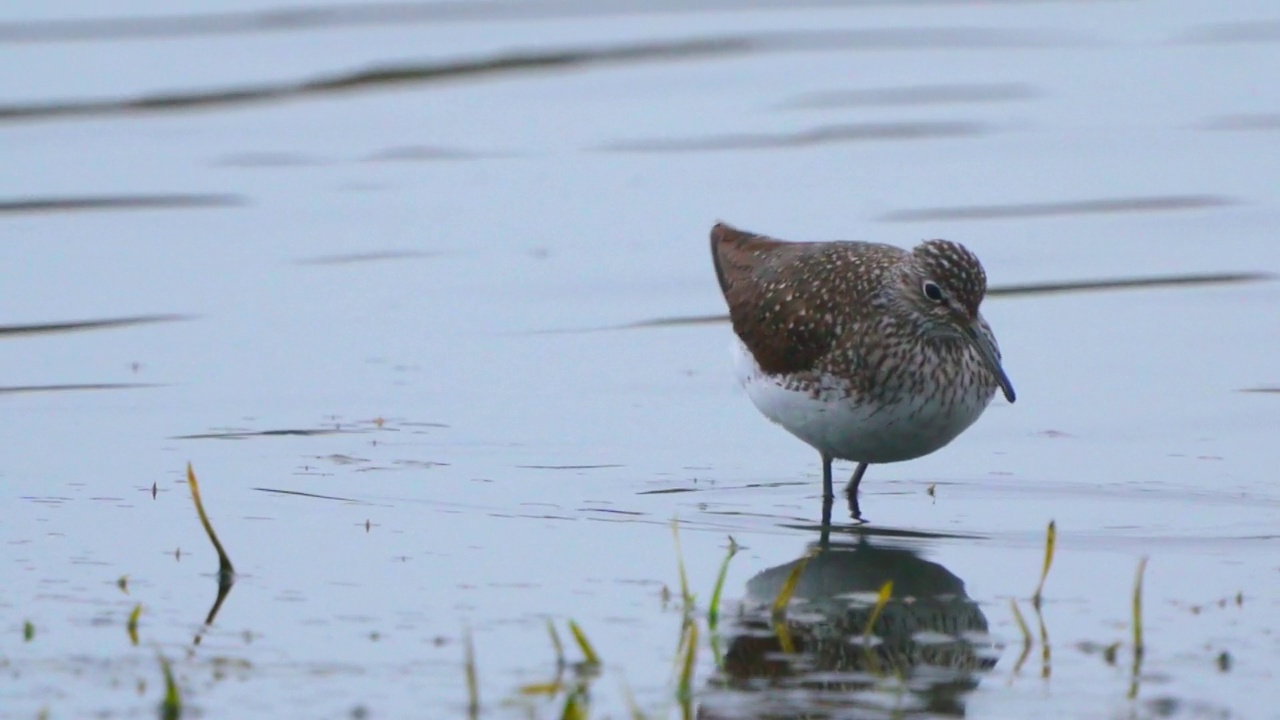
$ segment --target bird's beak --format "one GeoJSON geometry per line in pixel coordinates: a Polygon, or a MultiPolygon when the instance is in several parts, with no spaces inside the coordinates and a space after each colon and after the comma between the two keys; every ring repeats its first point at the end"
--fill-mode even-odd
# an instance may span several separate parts
{"type": "Polygon", "coordinates": [[[1009,403],[1014,403],[1016,399],[1015,391],[1008,377],[1003,369],[996,349],[993,343],[979,327],[977,320],[974,323],[965,327],[964,334],[982,358],[988,370],[996,380],[1004,396],[1009,403]]]}

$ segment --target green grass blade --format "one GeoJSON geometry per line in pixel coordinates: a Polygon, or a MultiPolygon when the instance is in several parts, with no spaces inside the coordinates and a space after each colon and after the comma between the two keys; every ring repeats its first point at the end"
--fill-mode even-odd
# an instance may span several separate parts
{"type": "Polygon", "coordinates": [[[1017,675],[1028,657],[1034,641],[1028,625],[1015,600],[1010,597],[1010,606],[1016,623],[1022,636],[1023,642],[1023,648],[1021,653],[1012,670],[1012,675],[1017,675]]]}
{"type": "Polygon", "coordinates": [[[187,478],[197,512],[200,520],[217,553],[219,560],[219,578],[230,578],[234,576],[234,569],[227,554],[215,533],[203,507],[198,485],[191,463],[187,464],[187,478]]]}
{"type": "Polygon", "coordinates": [[[464,667],[468,698],[468,717],[473,720],[479,717],[480,709],[480,702],[478,686],[478,678],[476,666],[474,646],[471,630],[467,628],[464,634],[464,667]]]}
{"type": "Polygon", "coordinates": [[[601,661],[585,634],[575,621],[571,620],[568,623],[569,628],[578,646],[584,657],[585,664],[590,665],[601,665],[601,661]]]}
{"type": "Polygon", "coordinates": [[[549,617],[547,620],[547,628],[556,656],[557,668],[563,668],[566,663],[563,644],[553,621],[549,617]]]}
{"type": "Polygon", "coordinates": [[[719,634],[713,633],[709,633],[709,642],[713,656],[713,660],[717,669],[724,670],[724,657],[719,634]]]}
{"type": "Polygon", "coordinates": [[[517,692],[521,695],[532,696],[542,696],[553,697],[558,694],[565,686],[559,682],[548,682],[546,683],[534,683],[522,685],[517,688],[517,692]]]}
{"type": "Polygon", "coordinates": [[[686,570],[683,560],[683,554],[679,534],[678,521],[673,518],[671,524],[677,556],[681,593],[683,604],[683,609],[686,613],[691,612],[693,605],[693,597],[690,593],[686,570]]]}
{"type": "Polygon", "coordinates": [[[1133,632],[1134,652],[1139,655],[1143,654],[1145,649],[1143,635],[1142,610],[1142,597],[1144,574],[1148,559],[1145,555],[1139,562],[1136,577],[1132,604],[1133,618],[1133,632]]]}
{"type": "Polygon", "coordinates": [[[873,634],[874,627],[878,619],[884,608],[892,597],[893,589],[893,581],[889,580],[884,583],[878,592],[877,599],[867,623],[863,635],[864,644],[870,648],[870,640],[873,634]]]}
{"type": "Polygon", "coordinates": [[[795,653],[795,644],[786,620],[780,615],[775,615],[771,623],[771,628],[778,640],[780,649],[782,653],[790,655],[795,653]]]}
{"type": "Polygon", "coordinates": [[[176,681],[173,674],[171,664],[161,653],[159,657],[165,688],[165,693],[159,709],[159,714],[162,720],[179,720],[183,712],[183,705],[176,681]]]}
{"type": "Polygon", "coordinates": [[[1138,694],[1142,661],[1145,654],[1142,615],[1142,596],[1144,575],[1148,559],[1145,555],[1139,561],[1137,570],[1132,604],[1133,618],[1133,662],[1131,674],[1131,681],[1128,698],[1132,700],[1136,698],[1138,694]]]}
{"type": "Polygon", "coordinates": [[[1044,621],[1043,615],[1040,608],[1034,608],[1037,619],[1041,645],[1042,649],[1042,662],[1041,677],[1046,679],[1050,677],[1051,673],[1051,647],[1047,631],[1047,627],[1044,621]]]}
{"type": "Polygon", "coordinates": [[[138,625],[139,619],[142,609],[141,603],[137,603],[129,616],[126,627],[128,636],[133,646],[139,645],[138,630],[138,625]]]}
{"type": "Polygon", "coordinates": [[[1024,646],[1031,646],[1033,642],[1033,638],[1028,625],[1015,600],[1010,597],[1010,607],[1017,626],[1022,637],[1024,646]]]}
{"type": "Polygon", "coordinates": [[[784,615],[798,584],[800,578],[809,561],[817,554],[818,550],[815,548],[798,561],[793,567],[776,597],[772,606],[772,612],[774,616],[784,615]]]}
{"type": "Polygon", "coordinates": [[[717,628],[719,617],[719,606],[723,588],[730,562],[740,548],[732,536],[729,536],[729,547],[726,555],[722,562],[710,600],[707,617],[709,632],[714,634],[717,628]]]}
{"type": "Polygon", "coordinates": [[[1044,561],[1041,574],[1038,585],[1032,598],[1032,603],[1034,608],[1039,611],[1042,601],[1042,591],[1053,561],[1056,542],[1056,521],[1051,520],[1047,527],[1047,531],[1044,561]]]}
{"type": "Polygon", "coordinates": [[[683,720],[693,720],[693,676],[698,646],[698,626],[696,622],[690,621],[684,649],[684,656],[677,691],[677,698],[681,706],[683,720]]]}
{"type": "Polygon", "coordinates": [[[566,698],[565,704],[561,714],[561,720],[588,720],[588,713],[586,705],[586,698],[583,690],[580,686],[573,689],[566,698]]]}
{"type": "Polygon", "coordinates": [[[619,680],[621,686],[621,690],[627,705],[629,716],[631,720],[647,720],[646,715],[639,706],[629,685],[624,678],[620,677],[619,680]]]}

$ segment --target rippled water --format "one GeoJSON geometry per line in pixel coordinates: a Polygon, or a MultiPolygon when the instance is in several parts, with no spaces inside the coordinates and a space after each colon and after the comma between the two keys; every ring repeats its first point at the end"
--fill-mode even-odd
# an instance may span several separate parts
{"type": "Polygon", "coordinates": [[[483,717],[559,717],[576,683],[587,683],[592,717],[678,714],[682,561],[696,605],[691,703],[699,717],[1269,717],[1280,598],[1275,338],[1280,331],[1280,196],[1277,192],[1280,18],[1268,3],[703,3],[465,2],[300,6],[288,11],[247,0],[199,5],[18,3],[0,11],[0,411],[5,415],[0,490],[0,717],[153,716],[164,693],[158,654],[170,659],[187,710],[208,717],[448,717],[468,714],[465,637],[471,633],[483,717]],[[983,309],[998,334],[1020,402],[998,405],[949,448],[913,462],[872,468],[863,487],[864,526],[822,527],[815,453],[762,419],[733,385],[705,234],[716,220],[791,239],[960,240],[982,257],[994,291],[983,309]],[[193,510],[184,469],[193,462],[209,517],[239,574],[219,606],[216,556],[193,510]],[[557,666],[548,620],[575,663],[569,620],[583,628],[603,667],[557,666]],[[729,561],[716,633],[705,616],[731,537],[742,549],[729,561]],[[1039,612],[1032,605],[1051,519],[1058,539],[1039,612]],[[1132,595],[1141,557],[1144,652],[1135,664],[1132,595]],[[790,612],[774,618],[771,601],[801,563],[790,612]]]}

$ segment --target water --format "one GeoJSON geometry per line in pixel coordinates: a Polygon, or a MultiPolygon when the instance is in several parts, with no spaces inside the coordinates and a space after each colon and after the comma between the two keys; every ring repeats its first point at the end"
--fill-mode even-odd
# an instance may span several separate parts
{"type": "Polygon", "coordinates": [[[1241,717],[1270,717],[1277,609],[1276,393],[1243,391],[1280,386],[1272,357],[1280,284],[1265,280],[1138,290],[995,296],[984,305],[1019,393],[934,456],[869,470],[861,506],[871,525],[820,532],[818,458],[760,417],[732,383],[724,323],[607,329],[647,320],[723,313],[705,240],[715,220],[793,239],[960,240],[980,255],[994,286],[1197,273],[1280,273],[1277,245],[1276,16],[1266,3],[773,4],[630,8],[574,3],[311,7],[288,27],[261,27],[267,4],[199,5],[174,20],[160,4],[9,6],[0,27],[0,285],[3,301],[0,401],[5,418],[0,478],[0,717],[151,716],[163,695],[158,652],[172,659],[187,707],[208,717],[465,716],[464,634],[472,632],[484,716],[559,716],[563,701],[518,693],[557,674],[548,618],[577,660],[565,623],[575,619],[605,662],[590,695],[596,716],[626,716],[626,685],[646,713],[675,712],[673,670],[681,628],[678,558],[704,610],[731,536],[744,547],[727,569],[720,672],[703,625],[693,684],[703,717],[1241,717]],[[969,663],[907,663],[877,675],[857,652],[870,594],[887,578],[936,604],[943,625],[886,624],[883,657],[970,658],[969,663]],[[781,571],[815,547],[827,549],[804,572],[788,627],[809,656],[780,660],[763,610],[781,571]],[[208,627],[218,561],[191,508],[184,472],[189,460],[239,578],[208,627]],[[94,330],[16,333],[12,326],[156,315],[174,319],[94,330]],[[1144,657],[1133,673],[1131,623],[1136,565],[1145,555],[1144,657]],[[1032,606],[1050,519],[1059,538],[1042,605],[1047,661],[1032,606]],[[1029,622],[1035,642],[1025,661],[1011,597],[1029,622]],[[929,635],[981,616],[963,642],[929,635]],[[138,646],[130,644],[126,620],[139,602],[138,646]],[[668,524],[681,521],[679,554],[668,524]]]}

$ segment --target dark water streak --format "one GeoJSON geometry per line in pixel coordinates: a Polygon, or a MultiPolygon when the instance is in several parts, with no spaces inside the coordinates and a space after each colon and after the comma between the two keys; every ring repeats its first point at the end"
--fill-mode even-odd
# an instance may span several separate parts
{"type": "Polygon", "coordinates": [[[441,62],[392,61],[368,68],[309,79],[244,85],[221,89],[189,90],[121,98],[70,100],[0,104],[0,121],[17,122],[73,117],[207,109],[393,87],[415,86],[434,82],[600,66],[709,58],[768,52],[852,50],[928,50],[966,48],[1022,48],[1067,42],[1032,30],[997,30],[963,27],[902,27],[861,30],[800,31],[638,43],[598,47],[552,48],[502,53],[490,56],[441,62]]]}
{"type": "Polygon", "coordinates": [[[16,386],[0,387],[0,395],[57,392],[83,391],[116,390],[162,387],[162,385],[145,383],[87,383],[83,384],[68,384],[46,385],[16,386]]]}
{"type": "Polygon", "coordinates": [[[1120,198],[1109,198],[1074,201],[929,208],[895,211],[876,218],[882,222],[913,222],[947,220],[954,221],[1121,213],[1134,212],[1150,212],[1197,209],[1228,206],[1237,203],[1232,198],[1208,195],[1178,195],[1120,198]]]}
{"type": "Polygon", "coordinates": [[[367,430],[352,428],[338,428],[316,428],[284,429],[257,431],[228,431],[174,436],[169,439],[177,440],[208,439],[245,439],[259,437],[305,437],[344,434],[353,434],[367,432],[367,430]]]}
{"type": "Polygon", "coordinates": [[[1039,4],[1056,0],[703,0],[697,4],[676,0],[649,0],[625,3],[600,0],[469,0],[465,2],[378,2],[339,4],[258,11],[52,19],[0,23],[0,43],[23,44],[39,43],[143,40],[314,31],[343,27],[465,22],[525,21],[625,17],[658,14],[697,14],[777,10],[783,12],[807,9],[894,6],[972,5],[977,6],[1039,4]]]}
{"type": "Polygon", "coordinates": [[[609,152],[660,153],[669,152],[726,151],[796,148],[835,142],[920,140],[959,137],[975,137],[989,132],[986,125],[967,121],[916,121],[905,122],[853,123],[823,126],[792,133],[722,134],[713,136],[624,141],[603,145],[599,150],[609,152]]]}
{"type": "Polygon", "coordinates": [[[193,316],[174,314],[158,314],[125,317],[46,323],[10,325],[0,326],[0,338],[49,334],[128,327],[140,325],[191,320],[193,316]]]}
{"type": "MultiPolygon", "coordinates": [[[[67,197],[43,197],[0,200],[0,215],[87,211],[120,210],[142,210],[228,207],[246,204],[246,200],[240,196],[223,194],[156,194],[152,195],[114,195],[67,197]]],[[[0,108],[0,119],[4,118],[5,109],[0,108]]]]}

